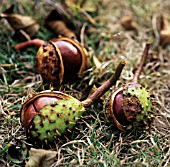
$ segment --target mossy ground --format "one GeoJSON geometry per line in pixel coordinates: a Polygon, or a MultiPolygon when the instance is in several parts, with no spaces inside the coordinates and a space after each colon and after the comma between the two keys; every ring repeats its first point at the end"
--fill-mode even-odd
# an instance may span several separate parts
{"type": "MultiPolygon", "coordinates": [[[[129,1],[121,0],[117,1],[107,0],[102,1],[95,1],[98,8],[98,12],[92,14],[96,22],[88,35],[84,34],[82,29],[81,39],[90,54],[89,65],[88,71],[80,82],[70,85],[63,86],[59,89],[67,93],[79,98],[84,87],[95,81],[97,86],[106,80],[114,71],[120,60],[124,59],[127,63],[120,79],[117,84],[129,82],[133,77],[134,71],[138,66],[143,50],[146,41],[150,41],[152,45],[149,52],[149,56],[139,80],[139,81],[151,94],[154,100],[155,110],[155,119],[149,130],[143,131],[131,131],[123,133],[116,129],[114,125],[106,121],[105,110],[99,102],[88,108],[84,118],[79,121],[78,129],[73,132],[69,140],[62,144],[58,145],[58,154],[54,166],[96,166],[100,167],[117,166],[139,166],[143,167],[166,166],[170,166],[170,91],[170,47],[162,48],[159,44],[159,27],[157,23],[159,16],[163,14],[170,20],[169,15],[170,2],[167,0],[162,1],[158,0],[127,0],[129,1]],[[137,25],[137,31],[126,31],[120,24],[120,19],[126,15],[133,16],[134,21],[137,25]],[[101,63],[103,67],[98,70],[91,58],[95,55],[101,63]]],[[[8,143],[15,143],[16,140],[25,141],[26,137],[23,129],[20,123],[20,110],[23,103],[31,90],[37,91],[41,90],[42,78],[36,73],[35,66],[35,56],[38,48],[30,47],[17,53],[12,47],[20,41],[12,38],[13,32],[6,20],[2,19],[0,21],[0,104],[0,149],[3,150],[8,143]]],[[[0,12],[4,11],[11,3],[15,3],[15,12],[25,15],[31,16],[38,21],[41,27],[36,36],[47,41],[55,36],[43,26],[43,20],[54,1],[38,1],[2,0],[0,7],[0,12]]],[[[9,166],[19,166],[11,163],[8,159],[6,159],[5,153],[0,155],[2,160],[9,166]]],[[[106,92],[103,103],[106,103],[109,92],[106,92]]],[[[80,21],[84,21],[79,17],[79,12],[74,11],[80,21]]],[[[84,28],[91,23],[87,20],[84,25],[84,28]]]]}

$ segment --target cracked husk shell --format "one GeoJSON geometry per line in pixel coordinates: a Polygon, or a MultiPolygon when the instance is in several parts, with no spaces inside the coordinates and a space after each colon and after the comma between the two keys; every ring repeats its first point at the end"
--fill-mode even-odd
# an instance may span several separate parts
{"type": "Polygon", "coordinates": [[[61,92],[55,91],[45,91],[38,93],[29,99],[23,104],[20,117],[21,121],[25,128],[27,137],[30,142],[34,144],[40,145],[44,144],[49,145],[47,144],[54,143],[59,138],[68,133],[73,129],[77,121],[83,113],[85,109],[79,100],[76,99],[71,96],[68,95],[61,92]]]}
{"type": "Polygon", "coordinates": [[[36,62],[37,72],[41,74],[43,78],[44,79],[48,81],[58,83],[60,84],[74,81],[78,76],[78,74],[82,74],[85,70],[87,67],[87,59],[88,55],[86,49],[80,45],[78,41],[67,38],[60,37],[58,38],[50,41],[46,43],[40,47],[36,56],[36,62]]]}
{"type": "Polygon", "coordinates": [[[110,121],[114,122],[117,128],[125,132],[128,126],[131,125],[134,127],[139,128],[144,124],[149,123],[151,118],[152,118],[151,110],[152,108],[152,104],[149,93],[146,90],[146,89],[138,84],[135,85],[131,84],[126,85],[128,86],[122,87],[120,88],[111,94],[111,97],[108,104],[107,103],[106,112],[107,116],[110,121]]]}

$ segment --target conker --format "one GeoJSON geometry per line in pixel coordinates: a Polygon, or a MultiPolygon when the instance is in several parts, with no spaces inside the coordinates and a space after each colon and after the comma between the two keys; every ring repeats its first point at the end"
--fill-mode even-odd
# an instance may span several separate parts
{"type": "Polygon", "coordinates": [[[134,75],[133,82],[129,83],[128,83],[124,86],[111,93],[111,96],[106,108],[106,113],[109,120],[115,123],[116,127],[121,130],[125,132],[129,125],[131,125],[134,127],[138,128],[143,126],[143,124],[150,122],[151,115],[152,103],[150,98],[150,94],[146,91],[146,89],[136,82],[138,82],[138,80],[139,76],[142,70],[150,45],[151,44],[147,43],[144,50],[139,67],[138,68],[134,75]]]}
{"type": "Polygon", "coordinates": [[[77,40],[68,38],[59,37],[59,38],[50,41],[45,43],[40,47],[36,56],[36,62],[37,72],[41,74],[44,80],[51,82],[62,84],[60,83],[67,83],[72,82],[76,79],[77,79],[78,75],[83,73],[87,67],[87,62],[88,54],[85,48],[81,46],[81,45],[77,40]]]}

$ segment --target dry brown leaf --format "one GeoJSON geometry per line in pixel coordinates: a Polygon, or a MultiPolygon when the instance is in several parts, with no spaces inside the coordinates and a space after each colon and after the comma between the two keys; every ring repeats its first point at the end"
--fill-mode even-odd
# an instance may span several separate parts
{"type": "Polygon", "coordinates": [[[0,19],[4,18],[5,19],[7,20],[10,25],[14,30],[16,32],[17,36],[20,36],[21,35],[27,39],[29,39],[29,38],[34,36],[37,32],[39,29],[39,24],[33,19],[29,16],[25,16],[18,14],[13,13],[14,7],[14,5],[11,5],[11,7],[5,11],[1,13],[0,14],[0,19]]]}
{"type": "Polygon", "coordinates": [[[47,23],[48,25],[51,29],[52,30],[57,34],[62,36],[65,37],[71,38],[74,39],[72,38],[76,39],[76,35],[73,33],[74,32],[70,30],[63,21],[58,20],[56,21],[50,21],[47,23]]]}
{"type": "Polygon", "coordinates": [[[31,148],[29,152],[28,162],[27,160],[26,165],[25,167],[49,167],[53,164],[56,159],[57,152],[55,151],[40,149],[31,148]]]}
{"type": "Polygon", "coordinates": [[[80,22],[79,22],[74,18],[73,14],[70,14],[71,11],[67,8],[59,4],[57,4],[53,10],[49,12],[49,13],[45,19],[45,25],[56,34],[59,35],[64,36],[62,37],[76,38],[76,35],[79,34],[81,26],[82,26],[80,22]],[[68,17],[69,14],[69,19],[68,17]]]}
{"type": "Polygon", "coordinates": [[[134,20],[132,16],[125,16],[121,18],[120,22],[122,26],[123,27],[127,30],[136,30],[137,28],[137,26],[134,22],[134,20]]]}
{"type": "Polygon", "coordinates": [[[164,47],[168,44],[170,43],[170,24],[165,16],[161,16],[160,25],[161,30],[160,31],[160,44],[163,48],[164,47]]]}

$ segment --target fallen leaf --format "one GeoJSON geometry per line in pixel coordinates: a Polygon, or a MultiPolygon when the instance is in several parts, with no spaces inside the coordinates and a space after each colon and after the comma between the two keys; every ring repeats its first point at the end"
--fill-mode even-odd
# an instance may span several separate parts
{"type": "Polygon", "coordinates": [[[170,24],[165,16],[161,16],[160,23],[160,44],[163,48],[164,47],[170,43],[170,24]]]}
{"type": "Polygon", "coordinates": [[[66,25],[63,21],[57,20],[59,21],[50,21],[47,23],[48,25],[55,33],[64,37],[75,39],[76,39],[76,34],[75,36],[74,32],[71,31],[66,25]]]}
{"type": "Polygon", "coordinates": [[[76,39],[77,38],[75,34],[75,26],[78,29],[80,29],[80,25],[69,13],[66,8],[65,8],[61,5],[57,4],[59,5],[56,5],[55,9],[51,10],[50,13],[46,16],[45,20],[45,24],[48,29],[52,30],[55,34],[63,36],[63,37],[74,38],[76,39]],[[69,15],[69,19],[68,17],[69,15]]]}
{"type": "Polygon", "coordinates": [[[17,37],[23,36],[21,37],[24,38],[28,40],[29,39],[35,35],[39,29],[39,24],[33,19],[29,16],[24,16],[19,14],[15,14],[13,11],[14,9],[14,5],[11,5],[11,7],[5,11],[1,13],[0,14],[0,19],[4,18],[5,19],[7,20],[10,25],[14,30],[16,34],[17,37]]]}
{"type": "Polygon", "coordinates": [[[31,148],[29,152],[28,162],[27,160],[26,165],[25,167],[49,167],[53,164],[56,159],[57,152],[55,151],[40,149],[31,148]]]}
{"type": "Polygon", "coordinates": [[[121,18],[120,22],[122,26],[123,27],[127,30],[136,30],[137,29],[137,25],[136,25],[132,16],[125,16],[121,18]]]}

